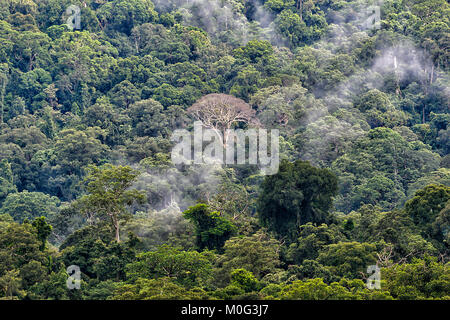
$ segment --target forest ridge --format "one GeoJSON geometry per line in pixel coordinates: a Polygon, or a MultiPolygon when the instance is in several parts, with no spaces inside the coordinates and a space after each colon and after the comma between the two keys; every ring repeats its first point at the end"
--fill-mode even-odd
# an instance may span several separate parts
{"type": "Polygon", "coordinates": [[[0,0],[0,299],[66,300],[218,299],[231,300],[321,300],[450,299],[450,173],[449,84],[450,4],[442,0],[0,0]],[[279,130],[279,170],[273,175],[264,175],[256,165],[176,165],[172,162],[173,134],[178,130],[192,131],[196,120],[215,130],[264,128],[279,130]],[[381,281],[370,287],[374,275],[381,281]]]}

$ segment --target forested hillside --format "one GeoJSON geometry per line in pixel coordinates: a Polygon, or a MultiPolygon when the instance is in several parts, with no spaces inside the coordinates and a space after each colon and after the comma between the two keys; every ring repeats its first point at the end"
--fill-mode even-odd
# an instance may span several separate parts
{"type": "Polygon", "coordinates": [[[443,0],[185,0],[0,0],[0,299],[342,299],[450,299],[450,115],[449,110],[450,4],[443,0]],[[249,129],[255,127],[280,130],[279,172],[265,176],[256,165],[174,165],[171,156],[174,130],[185,129],[192,132],[202,106],[222,98],[246,112],[245,122],[229,121],[229,128],[249,129]],[[365,284],[374,276],[369,267],[378,266],[381,281],[376,289],[365,284]],[[378,9],[380,19],[368,19],[378,9]]]}

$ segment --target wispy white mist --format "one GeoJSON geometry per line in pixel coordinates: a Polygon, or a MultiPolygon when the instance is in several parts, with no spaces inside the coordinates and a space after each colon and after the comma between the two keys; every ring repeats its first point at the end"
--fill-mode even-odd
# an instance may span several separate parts
{"type": "Polygon", "coordinates": [[[255,21],[249,21],[246,16],[242,13],[242,4],[238,2],[222,0],[154,0],[153,2],[157,10],[161,12],[166,12],[174,10],[178,10],[183,16],[183,23],[187,25],[197,26],[203,29],[214,39],[232,41],[237,41],[237,44],[243,45],[252,39],[269,40],[277,44],[281,44],[282,40],[280,36],[275,33],[273,26],[273,15],[262,6],[257,5],[254,17],[255,21]]]}
{"type": "Polygon", "coordinates": [[[183,211],[196,203],[198,199],[209,200],[214,194],[220,182],[221,167],[212,165],[192,165],[181,171],[174,167],[166,169],[153,169],[145,170],[139,177],[137,182],[135,183],[134,188],[145,191],[149,201],[147,209],[159,211],[169,206],[177,206],[183,211]]]}
{"type": "MultiPolygon", "coordinates": [[[[353,105],[354,98],[359,95],[371,89],[383,89],[387,77],[394,79],[397,88],[404,82],[415,82],[425,85],[441,83],[443,92],[448,92],[448,82],[443,78],[444,74],[434,67],[430,57],[422,50],[409,41],[404,40],[391,44],[378,43],[376,49],[376,56],[372,64],[366,68],[356,67],[353,73],[348,76],[331,90],[316,90],[315,94],[322,98],[329,112],[319,114],[314,110],[310,110],[314,116],[309,116],[304,135],[304,146],[301,157],[305,160],[309,160],[317,165],[321,165],[334,159],[324,159],[324,150],[332,153],[334,158],[343,153],[351,141],[364,134],[370,127],[366,123],[363,115],[353,105]]],[[[373,4],[361,2],[335,12],[327,33],[321,40],[313,45],[314,50],[318,50],[318,65],[326,65],[331,57],[340,53],[350,53],[369,37],[374,30],[366,27],[367,16],[370,12],[369,7],[373,4]]],[[[401,95],[399,88],[396,94],[401,95]]]]}

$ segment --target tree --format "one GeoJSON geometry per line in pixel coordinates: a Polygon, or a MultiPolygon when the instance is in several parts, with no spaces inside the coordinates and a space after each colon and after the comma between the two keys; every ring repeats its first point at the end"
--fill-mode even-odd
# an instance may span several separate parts
{"type": "Polygon", "coordinates": [[[29,291],[32,286],[42,281],[47,278],[48,274],[48,266],[44,265],[38,261],[32,260],[26,264],[21,267],[19,275],[22,280],[22,285],[25,290],[29,291]]]}
{"type": "Polygon", "coordinates": [[[4,100],[6,88],[7,82],[8,84],[9,72],[9,68],[7,64],[2,63],[1,65],[0,63],[0,126],[4,121],[4,116],[5,112],[4,100]]]}
{"type": "Polygon", "coordinates": [[[288,260],[299,265],[306,259],[315,260],[318,256],[320,251],[327,245],[345,240],[345,236],[337,229],[335,225],[331,226],[323,224],[316,226],[310,222],[300,227],[299,236],[297,241],[291,244],[287,253],[288,260]]]}
{"type": "Polygon", "coordinates": [[[164,109],[162,105],[158,102],[152,99],[147,100],[142,100],[131,105],[128,110],[128,113],[132,121],[132,126],[137,136],[149,136],[153,137],[160,136],[167,136],[169,127],[168,119],[164,113],[164,109]]]}
{"type": "Polygon", "coordinates": [[[98,127],[101,129],[106,131],[106,134],[100,138],[105,140],[106,144],[110,145],[124,144],[126,139],[128,138],[131,133],[131,120],[126,112],[119,113],[117,109],[114,109],[111,103],[109,103],[108,99],[104,98],[104,99],[99,100],[93,105],[85,109],[82,119],[83,123],[90,127],[98,127]]]}
{"type": "Polygon", "coordinates": [[[10,193],[6,198],[0,210],[0,213],[7,214],[14,218],[15,221],[22,222],[26,219],[32,220],[38,217],[51,217],[57,213],[60,203],[59,199],[40,192],[29,192],[25,190],[24,192],[16,193],[10,193]]]}
{"type": "Polygon", "coordinates": [[[156,20],[158,15],[154,9],[153,3],[149,0],[115,0],[101,6],[97,13],[103,28],[108,27],[113,28],[121,32],[129,34],[132,28],[137,25],[147,22],[150,22],[156,20]]]}
{"type": "Polygon", "coordinates": [[[110,90],[109,95],[113,104],[114,104],[120,108],[128,108],[132,104],[137,101],[141,99],[141,94],[139,90],[128,80],[124,80],[115,86],[110,90]]]}
{"type": "Polygon", "coordinates": [[[304,16],[300,10],[298,14],[290,9],[285,9],[276,17],[275,23],[278,31],[289,40],[291,47],[296,47],[306,43],[309,44],[318,39],[325,32],[327,25],[326,19],[322,15],[308,13],[304,16]]]}
{"type": "Polygon", "coordinates": [[[448,262],[445,264],[437,262],[435,258],[431,257],[426,257],[423,259],[414,259],[410,264],[397,264],[390,267],[381,269],[381,273],[386,281],[385,284],[387,288],[391,293],[394,298],[402,300],[409,300],[433,298],[436,299],[445,299],[449,297],[450,289],[449,284],[450,282],[448,269],[450,266],[448,262]]]}
{"type": "Polygon", "coordinates": [[[32,261],[37,261],[44,265],[48,265],[49,257],[46,253],[40,249],[42,242],[38,239],[36,229],[29,223],[18,224],[14,221],[0,227],[0,259],[2,263],[0,266],[0,276],[4,275],[9,270],[15,269],[19,270],[32,261]]]}
{"type": "Polygon", "coordinates": [[[11,270],[7,272],[6,273],[6,274],[1,277],[0,278],[0,288],[2,289],[4,296],[12,300],[15,297],[24,295],[24,291],[20,290],[21,288],[21,284],[22,280],[19,276],[19,270],[11,270]]]}
{"type": "Polygon", "coordinates": [[[251,63],[256,63],[260,61],[267,63],[269,59],[273,53],[273,48],[270,43],[271,42],[266,41],[256,40],[251,40],[244,46],[234,51],[234,56],[239,59],[248,59],[251,63]]]}
{"type": "MultiPolygon", "coordinates": [[[[299,153],[303,160],[311,161],[311,164],[322,167],[329,167],[331,163],[346,152],[352,145],[355,139],[365,134],[364,129],[369,127],[363,119],[357,119],[361,116],[353,113],[353,112],[341,109],[333,115],[327,115],[323,108],[316,111],[325,115],[310,123],[309,122],[304,133],[295,135],[294,143],[300,147],[299,153]]],[[[308,116],[311,107],[308,105],[300,112],[308,116]]],[[[313,100],[314,101],[310,101],[320,108],[320,103],[313,100]]]]}
{"type": "Polygon", "coordinates": [[[120,283],[114,293],[113,300],[204,300],[208,297],[205,291],[199,288],[196,288],[189,290],[172,282],[169,278],[149,279],[139,278],[134,284],[120,283]]]}
{"type": "Polygon", "coordinates": [[[428,173],[436,170],[439,166],[439,155],[431,151],[429,147],[413,137],[411,141],[398,132],[388,128],[380,127],[371,130],[363,136],[356,140],[348,151],[332,163],[332,171],[336,173],[339,178],[339,190],[340,194],[336,199],[336,208],[346,213],[357,209],[363,204],[378,204],[386,210],[390,210],[401,205],[406,193],[405,186],[428,173]]]}
{"type": "MultiPolygon", "coordinates": [[[[7,160],[11,164],[11,168],[13,175],[14,183],[20,191],[21,190],[26,189],[31,191],[35,191],[39,171],[30,161],[36,153],[46,148],[48,141],[47,137],[35,126],[25,124],[11,130],[4,130],[0,136],[0,158],[7,160]]],[[[30,119],[23,119],[25,123],[30,119]]]]}
{"type": "Polygon", "coordinates": [[[233,299],[449,299],[450,206],[449,19],[449,0],[384,0],[380,28],[369,28],[367,7],[377,1],[345,0],[0,0],[0,299],[233,299]],[[216,153],[235,143],[233,134],[260,128],[280,131],[281,172],[269,178],[255,166],[172,165],[170,136],[175,129],[189,129],[203,121],[204,138],[215,139],[207,151],[216,153]],[[366,288],[367,264],[381,266],[381,291],[366,288]],[[81,290],[70,290],[66,285],[70,265],[81,267],[81,290]],[[69,30],[67,24],[71,4],[81,9],[81,30],[69,30]]]}
{"type": "Polygon", "coordinates": [[[237,183],[233,183],[230,181],[224,181],[216,190],[215,194],[209,202],[209,206],[215,211],[220,211],[224,216],[232,221],[238,228],[240,233],[247,233],[252,231],[252,228],[256,222],[254,217],[251,216],[251,200],[245,187],[237,183]]]}
{"type": "Polygon", "coordinates": [[[334,282],[328,285],[320,278],[316,278],[303,281],[298,280],[284,287],[278,294],[282,300],[391,300],[393,299],[388,290],[368,290],[362,280],[351,280],[343,279],[339,282],[334,282]]]}
{"type": "Polygon", "coordinates": [[[337,177],[327,169],[321,169],[313,167],[309,163],[298,160],[293,163],[283,160],[280,165],[279,172],[274,175],[266,177],[261,186],[261,191],[258,200],[258,207],[259,219],[263,226],[292,242],[297,238],[300,225],[310,222],[317,223],[325,223],[329,220],[328,211],[331,207],[332,203],[332,197],[336,195],[337,191],[337,177]]]}
{"type": "Polygon", "coordinates": [[[427,237],[431,237],[433,233],[432,230],[432,225],[435,221],[441,211],[443,210],[450,199],[450,187],[442,185],[434,185],[432,184],[416,192],[415,196],[405,204],[405,212],[412,218],[414,223],[421,232],[427,237]]]}
{"type": "Polygon", "coordinates": [[[117,281],[126,279],[126,273],[125,269],[126,265],[134,261],[136,256],[136,243],[134,243],[134,238],[130,240],[117,243],[107,236],[112,234],[110,228],[100,228],[98,229],[89,229],[90,232],[84,232],[85,237],[80,239],[70,238],[68,242],[63,242],[64,248],[62,252],[62,259],[66,266],[73,265],[77,265],[83,273],[90,278],[102,281],[106,281],[111,278],[117,281]],[[99,235],[91,234],[96,231],[103,234],[99,235]]]}
{"type": "Polygon", "coordinates": [[[226,147],[228,135],[227,130],[231,129],[233,126],[239,123],[255,123],[255,111],[243,100],[229,95],[221,94],[210,94],[203,97],[190,107],[187,111],[197,119],[201,121],[205,127],[214,130],[221,143],[226,147]]]}
{"type": "Polygon", "coordinates": [[[301,265],[289,265],[288,268],[287,273],[289,277],[288,279],[291,280],[295,279],[302,280],[320,278],[324,280],[324,282],[329,283],[338,278],[340,278],[332,274],[328,267],[324,266],[315,260],[304,259],[301,265]]]}
{"type": "Polygon", "coordinates": [[[38,217],[32,222],[32,226],[36,229],[38,239],[41,241],[40,249],[42,252],[45,248],[47,239],[50,234],[51,234],[52,230],[52,226],[47,223],[45,217],[38,217]]]}
{"type": "Polygon", "coordinates": [[[190,207],[183,213],[184,217],[189,220],[194,224],[196,235],[196,242],[199,249],[203,249],[207,248],[211,250],[218,249],[216,250],[221,250],[226,240],[227,240],[236,232],[236,228],[232,223],[215,211],[211,212],[209,208],[206,204],[199,204],[190,207]]]}
{"type": "Polygon", "coordinates": [[[450,228],[449,230],[450,222],[450,202],[448,202],[445,208],[441,210],[439,214],[432,225],[432,234],[433,238],[440,242],[437,243],[442,243],[448,249],[450,246],[450,228]]]}
{"type": "Polygon", "coordinates": [[[399,110],[396,110],[389,99],[388,95],[376,89],[372,89],[365,93],[360,97],[359,97],[355,103],[355,107],[363,112],[372,128],[383,126],[392,128],[393,127],[402,125],[406,123],[407,117],[405,113],[399,110]]]}
{"type": "Polygon", "coordinates": [[[11,166],[6,159],[2,159],[0,162],[0,205],[1,205],[3,201],[4,201],[8,194],[17,192],[17,189],[13,181],[13,174],[11,168],[11,166]]]}
{"type": "Polygon", "coordinates": [[[273,127],[290,128],[298,124],[299,117],[307,113],[301,109],[301,107],[312,108],[313,106],[308,104],[316,104],[319,102],[308,103],[306,96],[307,90],[299,85],[295,84],[288,87],[274,86],[263,88],[253,95],[250,103],[257,108],[257,114],[258,118],[264,126],[269,128],[273,127]]]}
{"type": "Polygon", "coordinates": [[[277,272],[280,265],[280,243],[263,232],[258,232],[250,236],[240,237],[234,237],[225,242],[223,255],[219,256],[217,261],[218,267],[216,271],[216,282],[221,285],[225,285],[229,283],[231,274],[233,270],[242,268],[250,272],[258,279],[260,279],[269,274],[277,272]]]}
{"type": "Polygon", "coordinates": [[[127,235],[130,232],[139,236],[143,250],[155,250],[164,244],[185,250],[193,250],[195,247],[195,235],[194,226],[187,220],[183,216],[179,208],[175,205],[172,205],[160,211],[136,215],[126,224],[123,230],[127,235]]]}
{"type": "Polygon", "coordinates": [[[350,279],[361,278],[365,273],[368,266],[375,265],[377,261],[376,254],[376,245],[369,243],[347,242],[338,242],[340,243],[327,245],[319,254],[317,261],[328,268],[333,275],[339,277],[345,277],[350,279]]]}
{"type": "MultiPolygon", "coordinates": [[[[420,257],[426,254],[437,254],[436,248],[429,242],[429,238],[422,236],[409,215],[403,210],[393,210],[393,211],[380,214],[374,219],[367,231],[368,237],[364,240],[371,243],[378,242],[383,245],[382,252],[385,257],[381,264],[388,264],[400,262],[409,261],[414,257],[420,257]],[[387,256],[383,253],[389,253],[387,256]]],[[[377,212],[372,212],[375,216],[377,212]]],[[[370,214],[368,211],[366,214],[370,214]]]]}
{"type": "Polygon", "coordinates": [[[82,167],[92,164],[98,164],[102,158],[106,156],[106,151],[109,149],[97,138],[100,132],[97,127],[90,130],[80,131],[81,130],[69,129],[63,130],[59,132],[54,148],[57,156],[57,161],[63,168],[64,172],[71,174],[73,173],[80,174],[82,167]]]}
{"type": "Polygon", "coordinates": [[[249,292],[256,291],[258,284],[258,282],[254,275],[250,272],[246,270],[241,268],[242,269],[236,269],[232,271],[231,276],[231,284],[237,286],[241,288],[246,292],[249,292]]]}
{"type": "Polygon", "coordinates": [[[87,284],[82,278],[81,281],[81,286],[80,290],[70,290],[67,286],[68,274],[64,265],[60,265],[58,269],[52,272],[43,280],[34,284],[28,291],[30,293],[29,297],[33,299],[65,300],[81,300],[84,295],[87,284]]]}
{"type": "Polygon", "coordinates": [[[126,269],[127,275],[127,280],[134,281],[140,278],[148,278],[155,279],[167,277],[186,288],[192,288],[198,286],[205,286],[212,276],[212,264],[214,255],[206,251],[200,253],[196,251],[182,251],[176,248],[171,247],[167,245],[161,245],[156,251],[139,254],[136,261],[127,265],[126,269]]]}
{"type": "Polygon", "coordinates": [[[101,219],[106,217],[110,219],[115,231],[115,238],[116,242],[120,242],[120,224],[127,212],[126,207],[131,205],[135,202],[143,202],[145,198],[144,194],[134,189],[130,189],[139,174],[140,173],[127,166],[115,166],[108,164],[101,167],[89,166],[88,173],[84,181],[88,194],[78,200],[81,210],[91,219],[97,218],[101,219]]]}

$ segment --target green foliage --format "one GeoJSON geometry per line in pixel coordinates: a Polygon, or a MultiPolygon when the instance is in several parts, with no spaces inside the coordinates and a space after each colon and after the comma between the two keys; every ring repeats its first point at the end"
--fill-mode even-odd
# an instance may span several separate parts
{"type": "Polygon", "coordinates": [[[130,232],[139,236],[142,246],[146,250],[155,250],[162,245],[166,244],[171,246],[183,248],[185,250],[190,250],[195,248],[195,233],[194,228],[190,222],[184,218],[179,210],[170,207],[158,212],[150,213],[146,215],[136,214],[133,219],[126,224],[123,229],[123,233],[127,234],[130,232]]]}
{"type": "MultiPolygon", "coordinates": [[[[369,3],[357,0],[223,0],[219,1],[141,0],[1,0],[0,13],[0,299],[102,299],[218,299],[235,300],[268,299],[378,299],[450,299],[448,262],[450,238],[449,73],[449,2],[442,0],[386,0],[381,6],[380,28],[369,28],[364,22],[369,3]],[[259,175],[257,166],[173,166],[170,160],[175,129],[193,130],[190,111],[195,103],[213,95],[240,98],[255,121],[239,124],[227,118],[238,128],[279,129],[281,169],[274,176],[259,175]],[[363,280],[368,279],[368,265],[381,266],[381,290],[369,290],[363,280]],[[82,278],[80,291],[67,289],[67,266],[79,265],[82,278]],[[69,30],[66,24],[70,4],[81,8],[81,29],[69,30]]],[[[225,114],[219,107],[214,116],[225,114]]]]}
{"type": "Polygon", "coordinates": [[[405,185],[414,181],[429,172],[437,169],[439,165],[439,156],[431,151],[427,146],[418,141],[408,141],[398,133],[388,128],[378,128],[371,130],[357,141],[349,152],[336,160],[332,165],[333,170],[339,176],[340,194],[336,203],[337,208],[346,212],[357,209],[363,204],[378,204],[384,209],[390,210],[404,203],[406,191],[405,185]]]}
{"type": "Polygon", "coordinates": [[[143,253],[137,256],[137,260],[126,267],[128,280],[135,281],[139,278],[157,279],[162,278],[173,279],[173,281],[186,288],[200,287],[206,285],[210,279],[212,270],[212,261],[215,256],[207,251],[201,253],[194,251],[181,251],[175,248],[163,245],[154,252],[149,252],[143,253]]]}
{"type": "Polygon", "coordinates": [[[376,247],[374,244],[353,242],[338,242],[340,243],[327,245],[319,254],[317,261],[323,265],[328,267],[332,274],[340,277],[344,277],[352,279],[357,278],[364,274],[368,266],[376,264],[377,259],[376,254],[376,247]]]}
{"type": "MultiPolygon", "coordinates": [[[[435,221],[440,213],[448,203],[450,199],[450,188],[443,185],[430,185],[416,192],[415,196],[405,204],[405,211],[412,219],[414,223],[422,232],[427,237],[433,237],[432,225],[435,221]]],[[[444,236],[443,234],[437,234],[436,240],[442,240],[444,236]]],[[[443,221],[442,229],[448,228],[448,224],[443,221]]]]}
{"type": "Polygon", "coordinates": [[[231,300],[236,297],[243,295],[246,292],[239,286],[233,285],[229,285],[224,288],[221,288],[214,291],[212,295],[216,298],[218,299],[227,300],[231,300]]]}
{"type": "Polygon", "coordinates": [[[435,258],[427,257],[424,259],[414,259],[411,264],[395,265],[389,268],[382,268],[383,277],[386,281],[387,288],[391,293],[394,298],[403,300],[424,299],[448,299],[450,291],[449,283],[449,263],[443,264],[437,262],[435,258]]]}
{"type": "Polygon", "coordinates": [[[52,230],[52,226],[47,223],[45,217],[38,217],[32,222],[32,226],[36,229],[38,239],[41,241],[40,249],[42,252],[45,248],[47,239],[50,234],[51,234],[52,230]]]}
{"type": "Polygon", "coordinates": [[[301,281],[299,280],[295,281],[290,285],[286,286],[280,294],[280,298],[284,300],[354,300],[365,299],[369,300],[373,299],[380,300],[392,300],[392,298],[388,292],[383,292],[371,291],[365,288],[361,280],[348,283],[343,279],[340,283],[335,282],[329,285],[325,284],[322,279],[317,278],[315,279],[309,279],[306,281],[301,281]]]}
{"type": "Polygon", "coordinates": [[[282,161],[279,168],[279,172],[272,176],[267,176],[261,187],[261,193],[258,204],[259,217],[262,224],[282,237],[286,237],[292,242],[298,234],[298,227],[309,222],[320,223],[328,221],[328,212],[331,202],[331,197],[335,195],[337,190],[337,179],[328,169],[319,169],[312,166],[307,162],[299,161],[292,163],[286,161],[282,161]]]}
{"type": "Polygon", "coordinates": [[[105,155],[108,149],[107,147],[102,144],[100,140],[97,139],[98,131],[85,132],[71,129],[67,130],[64,130],[60,132],[55,145],[55,156],[60,160],[60,164],[68,174],[79,173],[81,168],[91,164],[99,164],[101,160],[105,155]]]}
{"type": "Polygon", "coordinates": [[[311,223],[307,223],[307,224],[300,226],[300,230],[298,240],[290,245],[287,254],[289,261],[300,266],[305,259],[314,260],[318,257],[319,253],[325,246],[345,240],[345,236],[334,226],[329,226],[325,224],[318,226],[316,226],[311,223]]]}
{"type": "Polygon", "coordinates": [[[106,225],[102,225],[86,227],[75,232],[64,241],[60,247],[61,253],[61,259],[66,266],[75,265],[79,266],[82,273],[91,278],[95,278],[104,281],[109,279],[120,280],[124,280],[126,276],[125,266],[135,260],[136,251],[135,248],[136,244],[129,241],[116,243],[110,228],[106,225]]]}
{"type": "Polygon", "coordinates": [[[42,241],[38,238],[36,229],[32,227],[28,222],[21,225],[15,222],[11,222],[0,229],[0,258],[2,262],[0,269],[0,277],[5,275],[9,272],[13,270],[21,271],[23,277],[26,281],[30,280],[26,274],[27,265],[34,263],[44,266],[48,266],[48,262],[47,258],[48,252],[45,252],[42,247],[42,241]]]}
{"type": "Polygon", "coordinates": [[[188,290],[172,282],[168,278],[152,279],[144,279],[140,278],[136,280],[135,284],[123,284],[116,289],[113,299],[118,300],[200,300],[208,298],[206,292],[201,289],[193,288],[195,289],[188,290]]]}
{"type": "Polygon", "coordinates": [[[11,169],[11,165],[9,164],[7,160],[3,159],[0,163],[0,204],[3,202],[9,193],[13,193],[17,192],[17,190],[13,180],[13,174],[11,169]]]}
{"type": "Polygon", "coordinates": [[[225,243],[223,255],[218,257],[218,269],[216,270],[217,276],[216,280],[221,285],[227,284],[230,280],[230,275],[233,270],[243,268],[254,275],[258,280],[267,275],[276,272],[280,264],[279,256],[280,246],[279,242],[263,233],[259,232],[250,236],[244,237],[234,237],[230,239],[225,243]]]}
{"type": "Polygon", "coordinates": [[[233,285],[241,288],[246,292],[251,292],[256,290],[258,285],[258,281],[257,280],[252,273],[244,269],[235,269],[231,274],[231,285],[233,285]]]}
{"type": "Polygon", "coordinates": [[[169,124],[167,117],[163,113],[163,106],[159,102],[152,100],[142,100],[132,105],[129,109],[129,114],[132,121],[132,126],[137,136],[150,136],[167,135],[166,131],[169,124]]]}
{"type": "Polygon", "coordinates": [[[38,217],[51,217],[56,214],[60,203],[59,199],[40,192],[31,192],[26,191],[18,193],[10,193],[6,198],[0,210],[0,213],[5,214],[9,214],[16,221],[21,222],[26,219],[31,220],[38,217]]]}
{"type": "Polygon", "coordinates": [[[154,4],[149,0],[144,0],[140,1],[136,0],[114,0],[116,1],[108,2],[99,9],[98,14],[99,19],[103,26],[122,32],[129,33],[134,26],[140,24],[153,21],[157,19],[157,14],[154,10],[154,4]]]}
{"type": "Polygon", "coordinates": [[[67,288],[67,280],[69,276],[64,268],[60,268],[59,270],[50,272],[50,273],[45,279],[34,284],[29,290],[30,294],[29,293],[30,298],[37,299],[65,300],[81,300],[85,291],[86,283],[85,281],[81,280],[80,287],[81,290],[71,290],[67,288]]]}
{"type": "Polygon", "coordinates": [[[184,217],[189,220],[194,224],[196,235],[196,242],[199,249],[221,250],[226,240],[230,238],[235,232],[236,228],[230,221],[223,217],[217,212],[211,212],[206,204],[199,204],[191,207],[183,213],[184,217]]]}
{"type": "Polygon", "coordinates": [[[286,9],[279,14],[276,20],[276,24],[279,32],[288,39],[291,46],[296,47],[305,44],[310,44],[321,37],[324,33],[327,26],[325,18],[319,14],[307,14],[304,19],[298,14],[290,9],[286,9]]]}
{"type": "Polygon", "coordinates": [[[146,197],[140,192],[136,190],[129,190],[139,173],[128,166],[115,166],[107,164],[100,168],[93,166],[89,167],[89,172],[84,181],[86,185],[86,189],[89,194],[84,196],[80,199],[78,204],[83,212],[90,217],[96,217],[102,219],[107,218],[111,219],[115,232],[115,240],[120,243],[120,221],[126,213],[126,206],[131,206],[135,201],[142,202],[146,197]]]}
{"type": "Polygon", "coordinates": [[[237,59],[248,59],[252,63],[259,63],[257,62],[267,63],[270,58],[271,58],[273,53],[273,49],[271,45],[268,41],[263,41],[253,40],[248,42],[245,46],[235,50],[234,54],[237,59]]]}
{"type": "Polygon", "coordinates": [[[6,274],[1,277],[0,278],[0,288],[2,289],[2,293],[4,297],[11,300],[21,297],[24,295],[24,291],[20,290],[21,288],[21,283],[22,279],[19,276],[19,270],[12,270],[7,272],[6,273],[6,274]]]}
{"type": "Polygon", "coordinates": [[[324,279],[322,280],[327,283],[331,283],[333,279],[338,279],[338,277],[334,276],[331,272],[329,268],[324,266],[315,260],[304,259],[301,265],[292,264],[288,266],[287,274],[290,280],[302,280],[318,278],[324,279]]]}
{"type": "Polygon", "coordinates": [[[355,107],[362,111],[367,117],[367,121],[371,126],[373,128],[382,126],[391,128],[397,126],[399,126],[405,123],[407,119],[406,115],[403,112],[395,110],[395,108],[390,101],[388,95],[376,89],[372,89],[374,90],[370,90],[360,97],[355,103],[355,107]]]}

